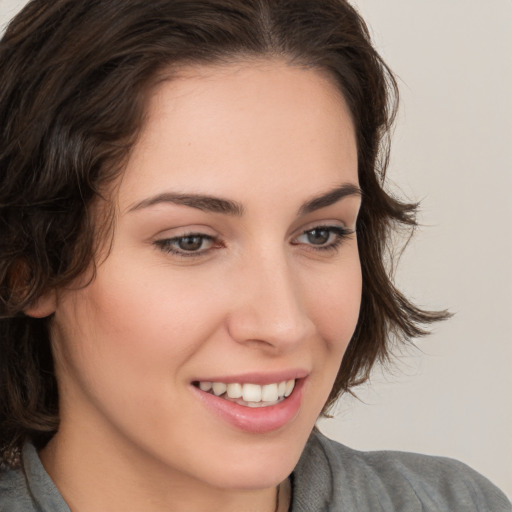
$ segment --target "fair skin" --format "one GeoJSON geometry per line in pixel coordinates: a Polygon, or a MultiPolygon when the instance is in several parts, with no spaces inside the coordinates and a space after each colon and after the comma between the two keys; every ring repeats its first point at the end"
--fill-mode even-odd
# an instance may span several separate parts
{"type": "Polygon", "coordinates": [[[54,292],[27,312],[37,316],[52,313],[51,334],[60,393],[60,430],[40,455],[44,465],[73,512],[112,511],[274,511],[277,485],[282,481],[281,510],[286,510],[290,500],[288,479],[329,394],[358,317],[361,291],[361,275],[355,228],[359,205],[356,140],[348,108],[333,82],[318,70],[293,67],[281,61],[264,60],[184,69],[178,78],[159,84],[149,99],[146,124],[115,190],[116,224],[112,244],[100,257],[94,281],[54,292]],[[292,395],[264,408],[248,408],[249,400],[236,404],[199,389],[199,383],[218,382],[262,385],[287,380],[296,382],[292,395]]]}

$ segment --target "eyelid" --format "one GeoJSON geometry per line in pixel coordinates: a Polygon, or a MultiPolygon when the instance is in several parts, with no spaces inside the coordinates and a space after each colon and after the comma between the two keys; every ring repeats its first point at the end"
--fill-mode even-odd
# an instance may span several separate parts
{"type": "Polygon", "coordinates": [[[333,220],[325,220],[315,221],[302,225],[301,227],[297,228],[295,232],[297,233],[294,238],[316,229],[336,230],[345,234],[354,234],[356,231],[355,225],[353,228],[341,221],[332,219],[333,220]]]}

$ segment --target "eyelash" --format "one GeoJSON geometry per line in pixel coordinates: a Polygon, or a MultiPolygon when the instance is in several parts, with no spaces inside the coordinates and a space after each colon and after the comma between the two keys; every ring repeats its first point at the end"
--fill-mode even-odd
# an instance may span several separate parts
{"type": "MultiPolygon", "coordinates": [[[[197,258],[205,255],[215,248],[220,248],[225,247],[218,238],[203,233],[191,232],[176,237],[158,240],[153,243],[163,252],[186,258],[197,258]],[[187,239],[191,239],[196,238],[200,239],[201,247],[206,240],[212,244],[207,249],[193,250],[188,251],[179,248],[179,243],[187,239]]],[[[334,240],[327,244],[320,245],[308,244],[311,250],[320,252],[337,251],[345,239],[356,232],[345,227],[320,225],[304,231],[294,240],[296,240],[301,237],[311,235],[316,231],[320,232],[324,231],[328,232],[328,240],[334,236],[334,240]]],[[[301,242],[292,242],[293,245],[301,245],[301,242]]]]}
{"type": "Polygon", "coordinates": [[[186,258],[189,257],[199,257],[204,255],[212,249],[216,245],[219,247],[223,247],[222,243],[215,237],[201,233],[189,233],[176,237],[159,240],[153,242],[164,252],[186,258]],[[207,249],[204,249],[196,251],[187,251],[183,249],[179,249],[178,246],[179,242],[188,238],[201,238],[201,245],[203,245],[204,241],[208,241],[212,243],[212,246],[207,249]]]}
{"type": "MultiPolygon", "coordinates": [[[[335,238],[330,243],[323,245],[308,244],[311,250],[328,252],[329,251],[337,251],[345,239],[354,234],[354,230],[339,226],[332,226],[320,225],[304,231],[296,239],[300,238],[300,237],[309,235],[316,231],[321,232],[323,231],[328,232],[328,239],[335,238]]],[[[299,245],[300,243],[295,242],[294,245],[299,245]]]]}

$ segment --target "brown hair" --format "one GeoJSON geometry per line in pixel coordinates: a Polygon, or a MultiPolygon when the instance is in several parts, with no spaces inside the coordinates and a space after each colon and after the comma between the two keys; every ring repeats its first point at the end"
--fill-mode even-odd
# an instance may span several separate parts
{"type": "Polygon", "coordinates": [[[32,0],[10,24],[0,44],[1,89],[0,96],[0,447],[4,460],[28,438],[41,447],[58,428],[58,393],[46,320],[26,317],[22,310],[49,290],[69,284],[92,263],[99,228],[90,218],[90,205],[104,185],[122,171],[123,163],[141,128],[147,91],[160,71],[184,64],[207,64],[236,58],[279,57],[292,64],[327,70],[335,80],[349,105],[355,124],[363,202],[358,224],[358,240],[363,276],[362,304],[357,328],[344,357],[326,408],[343,392],[366,380],[375,361],[387,359],[391,339],[405,340],[427,333],[421,326],[446,317],[445,313],[426,312],[413,305],[393,286],[385,261],[391,233],[401,225],[415,227],[415,205],[401,202],[382,190],[388,158],[387,136],[396,111],[397,87],[392,74],[372,46],[367,28],[357,12],[345,0],[150,0],[32,0]]]}

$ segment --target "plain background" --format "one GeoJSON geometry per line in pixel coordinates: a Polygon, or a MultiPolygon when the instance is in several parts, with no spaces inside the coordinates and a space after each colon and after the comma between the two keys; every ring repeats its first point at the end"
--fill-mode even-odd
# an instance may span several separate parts
{"type": "MultiPolygon", "coordinates": [[[[420,305],[430,308],[448,308],[457,315],[448,322],[436,327],[433,335],[417,342],[417,349],[405,351],[396,360],[391,371],[375,371],[371,383],[358,391],[359,399],[344,398],[335,410],[335,418],[319,422],[322,430],[334,438],[357,449],[394,449],[444,455],[462,460],[488,477],[512,498],[512,104],[512,0],[358,0],[354,2],[369,25],[376,46],[399,78],[401,107],[394,138],[389,176],[391,189],[421,202],[420,229],[402,258],[397,277],[398,285],[420,305]]],[[[25,0],[0,0],[0,23],[1,27],[25,4],[25,0]]]]}

